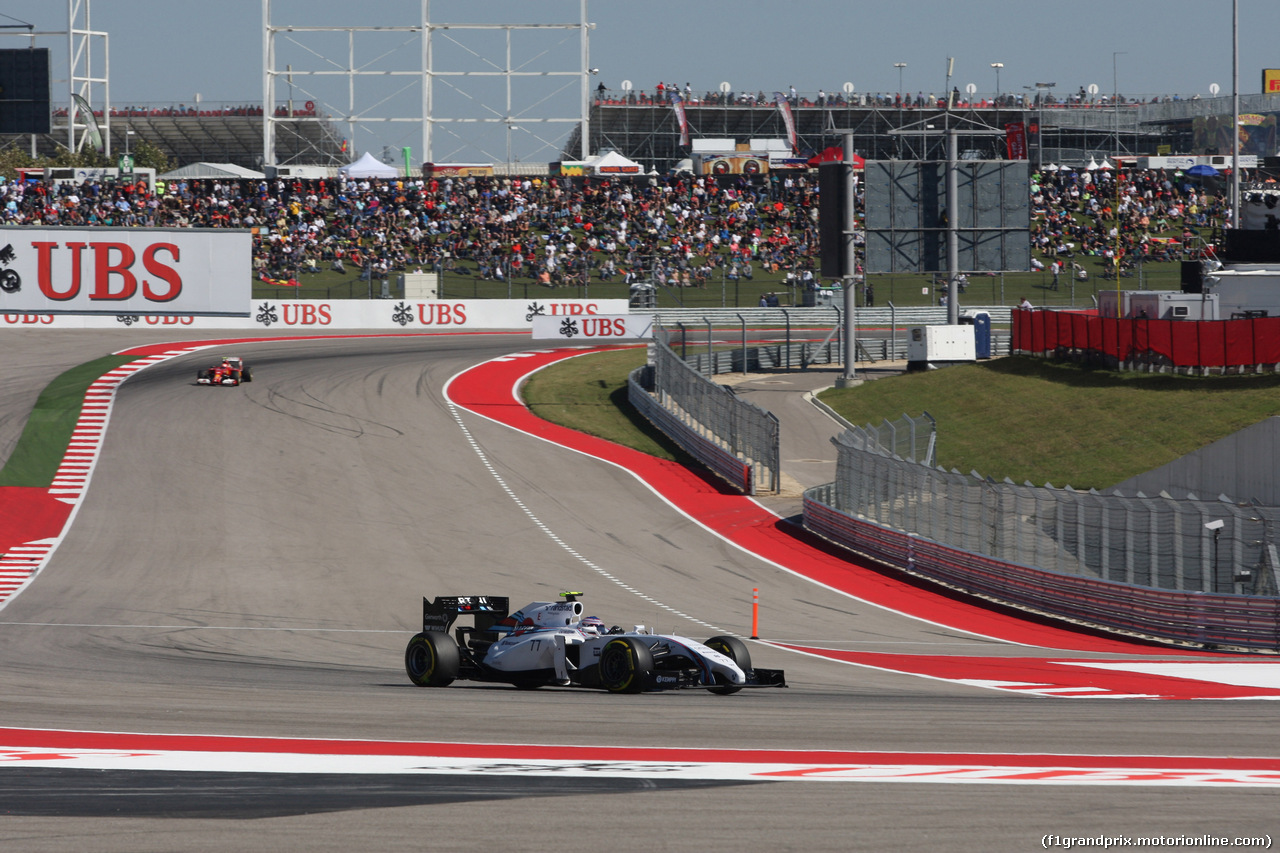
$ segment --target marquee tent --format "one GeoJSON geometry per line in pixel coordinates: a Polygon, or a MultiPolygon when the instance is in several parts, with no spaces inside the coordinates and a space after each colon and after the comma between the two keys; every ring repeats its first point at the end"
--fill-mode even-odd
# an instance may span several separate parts
{"type": "Polygon", "coordinates": [[[393,178],[400,177],[400,172],[397,168],[384,164],[367,151],[357,161],[339,168],[339,175],[348,178],[393,178]]]}
{"type": "Polygon", "coordinates": [[[588,167],[593,175],[599,176],[618,175],[644,175],[644,169],[640,164],[627,158],[616,151],[609,151],[590,161],[588,167]]]}
{"type": "Polygon", "coordinates": [[[157,176],[160,180],[187,179],[261,179],[265,177],[264,173],[229,163],[196,162],[157,176]]]}

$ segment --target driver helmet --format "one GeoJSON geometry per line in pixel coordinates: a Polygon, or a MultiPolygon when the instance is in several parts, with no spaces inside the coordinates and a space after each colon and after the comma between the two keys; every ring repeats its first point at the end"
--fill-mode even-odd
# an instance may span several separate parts
{"type": "Polygon", "coordinates": [[[605,633],[605,626],[603,620],[598,617],[592,616],[587,616],[582,618],[578,626],[579,630],[587,634],[591,634],[600,635],[605,633]]]}

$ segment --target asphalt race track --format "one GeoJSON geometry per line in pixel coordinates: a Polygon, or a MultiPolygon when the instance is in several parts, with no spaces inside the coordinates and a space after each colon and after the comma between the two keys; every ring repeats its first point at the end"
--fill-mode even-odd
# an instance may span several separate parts
{"type": "MultiPolygon", "coordinates": [[[[527,335],[440,335],[249,342],[224,348],[253,364],[255,382],[236,388],[197,387],[194,372],[225,349],[178,355],[139,370],[118,385],[96,463],[67,531],[36,576],[0,604],[0,844],[5,851],[448,850],[599,846],[611,850],[1039,850],[1046,837],[1272,837],[1280,769],[1276,664],[1251,660],[1187,680],[1220,660],[1145,648],[981,612],[870,571],[832,569],[821,585],[801,575],[824,560],[783,524],[760,523],[758,504],[722,495],[702,478],[654,468],[643,481],[623,468],[556,444],[560,431],[525,429],[508,377],[525,374],[542,356],[490,360],[532,350],[527,335]],[[581,589],[590,614],[702,639],[724,631],[749,635],[752,589],[761,591],[761,644],[750,645],[758,665],[785,668],[790,688],[716,696],[696,691],[635,696],[469,684],[425,691],[403,674],[403,645],[419,627],[423,594],[510,594],[513,606],[581,589]],[[1048,671],[1111,672],[1110,680],[1045,687],[1048,671]]],[[[48,331],[0,332],[0,461],[10,454],[40,390],[67,367],[160,338],[138,332],[48,331]]]]}

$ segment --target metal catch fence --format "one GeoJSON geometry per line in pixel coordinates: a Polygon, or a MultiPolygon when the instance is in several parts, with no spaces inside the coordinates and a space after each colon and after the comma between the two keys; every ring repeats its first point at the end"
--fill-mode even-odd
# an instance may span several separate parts
{"type": "MultiPolygon", "coordinates": [[[[654,392],[661,407],[701,440],[717,445],[751,466],[750,492],[778,490],[780,483],[780,455],[779,422],[773,414],[739,398],[730,390],[713,382],[671,349],[669,332],[655,326],[654,365],[654,392]]],[[[696,455],[698,450],[685,446],[696,455]]]]}
{"type": "Polygon", "coordinates": [[[868,425],[849,429],[850,441],[859,442],[871,452],[885,452],[906,461],[918,463],[933,468],[936,464],[936,420],[925,411],[918,419],[904,413],[897,421],[882,420],[880,425],[868,425]]]}
{"type": "Polygon", "coordinates": [[[932,418],[906,420],[931,432],[929,436],[904,437],[912,428],[900,420],[894,429],[872,428],[846,431],[832,441],[837,447],[837,474],[831,493],[832,507],[842,513],[958,549],[1004,561],[1061,573],[1162,589],[1267,596],[1279,595],[1275,538],[1280,507],[1236,503],[1224,496],[1210,500],[1110,493],[995,481],[972,472],[968,475],[935,467],[932,458],[912,448],[932,447],[932,418]]]}

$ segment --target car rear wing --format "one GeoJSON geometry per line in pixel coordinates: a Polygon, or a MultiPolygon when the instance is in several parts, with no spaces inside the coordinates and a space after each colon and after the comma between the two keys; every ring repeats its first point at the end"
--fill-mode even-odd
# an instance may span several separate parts
{"type": "Polygon", "coordinates": [[[504,596],[438,596],[433,600],[423,597],[423,631],[435,631],[447,633],[459,616],[470,615],[474,617],[474,623],[476,631],[490,631],[496,623],[509,616],[509,598],[504,596]]]}

